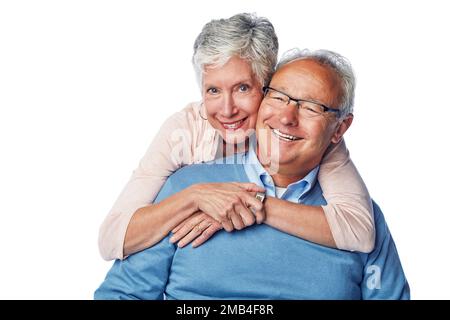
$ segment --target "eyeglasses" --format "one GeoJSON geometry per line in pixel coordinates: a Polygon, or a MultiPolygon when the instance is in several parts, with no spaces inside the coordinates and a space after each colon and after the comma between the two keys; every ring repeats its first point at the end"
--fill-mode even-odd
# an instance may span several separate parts
{"type": "Polygon", "coordinates": [[[269,104],[275,107],[280,108],[289,105],[291,101],[295,102],[296,106],[299,111],[300,115],[306,118],[311,118],[323,115],[327,112],[331,112],[335,113],[338,118],[341,114],[341,110],[337,109],[331,108],[323,104],[309,100],[301,99],[295,99],[284,93],[278,90],[274,89],[270,87],[263,87],[264,98],[267,99],[269,104]]]}

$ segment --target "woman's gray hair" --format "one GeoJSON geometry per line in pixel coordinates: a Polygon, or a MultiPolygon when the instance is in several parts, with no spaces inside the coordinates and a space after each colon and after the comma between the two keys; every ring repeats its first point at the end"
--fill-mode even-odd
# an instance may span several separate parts
{"type": "Polygon", "coordinates": [[[297,60],[301,60],[308,59],[316,61],[323,65],[331,67],[341,79],[341,83],[342,95],[340,101],[340,109],[342,110],[340,118],[344,118],[349,114],[353,112],[356,81],[352,67],[348,59],[337,53],[332,51],[322,49],[313,51],[306,49],[301,50],[296,48],[285,52],[276,67],[277,70],[288,63],[297,60]]]}
{"type": "Polygon", "coordinates": [[[262,85],[267,84],[274,71],[277,60],[278,48],[278,40],[273,26],[267,18],[262,17],[258,17],[254,14],[244,13],[240,13],[226,19],[213,20],[206,24],[197,38],[194,44],[194,52],[192,60],[199,84],[202,85],[202,76],[205,66],[209,65],[222,66],[233,56],[237,56],[250,62],[253,72],[262,85]]]}

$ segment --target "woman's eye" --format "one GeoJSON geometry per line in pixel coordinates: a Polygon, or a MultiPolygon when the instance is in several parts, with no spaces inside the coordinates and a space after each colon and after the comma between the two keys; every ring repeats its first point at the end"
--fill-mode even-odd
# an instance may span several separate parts
{"type": "Polygon", "coordinates": [[[217,94],[219,92],[217,88],[212,87],[208,89],[207,92],[208,93],[213,94],[217,94]]]}
{"type": "Polygon", "coordinates": [[[239,91],[242,92],[247,92],[249,90],[249,86],[245,84],[243,84],[239,86],[239,91]]]}

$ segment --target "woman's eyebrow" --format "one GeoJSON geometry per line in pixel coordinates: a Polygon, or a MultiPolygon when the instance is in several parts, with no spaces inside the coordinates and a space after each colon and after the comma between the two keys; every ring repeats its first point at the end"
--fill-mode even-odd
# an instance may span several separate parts
{"type": "MultiPolygon", "coordinates": [[[[251,83],[252,81],[252,79],[250,78],[246,78],[244,79],[239,79],[239,80],[234,82],[231,86],[232,87],[234,87],[241,84],[246,83],[251,83]]],[[[221,85],[220,84],[214,83],[204,82],[204,84],[202,84],[206,87],[221,87],[221,85]]]]}

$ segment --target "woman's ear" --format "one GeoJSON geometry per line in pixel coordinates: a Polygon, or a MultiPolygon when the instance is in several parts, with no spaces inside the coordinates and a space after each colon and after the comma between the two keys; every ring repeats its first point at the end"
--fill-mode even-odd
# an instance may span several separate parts
{"type": "Polygon", "coordinates": [[[344,134],[348,129],[352,123],[353,119],[353,114],[349,114],[342,120],[340,122],[335,132],[332,137],[331,141],[336,144],[336,143],[340,142],[344,134]]]}

